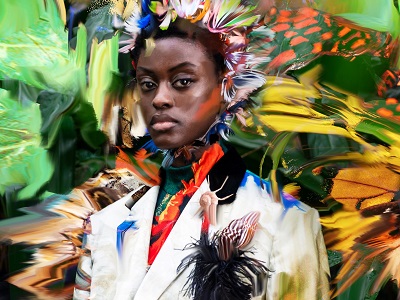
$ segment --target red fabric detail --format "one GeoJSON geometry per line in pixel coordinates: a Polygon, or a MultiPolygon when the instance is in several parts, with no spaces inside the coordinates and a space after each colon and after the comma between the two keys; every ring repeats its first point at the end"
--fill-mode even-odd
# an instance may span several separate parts
{"type": "Polygon", "coordinates": [[[161,248],[179,217],[180,213],[179,207],[180,207],[186,197],[191,197],[197,190],[211,169],[215,164],[224,154],[223,150],[219,144],[215,143],[207,150],[203,154],[198,163],[196,161],[192,166],[194,177],[188,183],[184,183],[184,188],[176,194],[172,196],[166,208],[156,219],[158,223],[152,226],[151,239],[156,239],[150,246],[149,250],[148,263],[150,266],[154,262],[161,248]]]}

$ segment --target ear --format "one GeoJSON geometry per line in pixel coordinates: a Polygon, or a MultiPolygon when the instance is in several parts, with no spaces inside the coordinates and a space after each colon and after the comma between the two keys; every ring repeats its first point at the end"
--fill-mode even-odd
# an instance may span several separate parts
{"type": "Polygon", "coordinates": [[[218,80],[218,84],[221,84],[221,86],[224,79],[226,74],[224,73],[226,72],[219,71],[217,75],[218,80]]]}
{"type": "Polygon", "coordinates": [[[221,115],[227,108],[228,104],[224,98],[222,87],[223,88],[222,82],[219,86],[220,86],[220,102],[219,115],[221,115]]]}

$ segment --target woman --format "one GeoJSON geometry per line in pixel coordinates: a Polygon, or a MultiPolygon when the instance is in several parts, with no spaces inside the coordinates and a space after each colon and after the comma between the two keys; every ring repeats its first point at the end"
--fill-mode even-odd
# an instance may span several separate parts
{"type": "Polygon", "coordinates": [[[317,212],[304,204],[291,200],[292,205],[285,206],[271,197],[269,183],[247,171],[243,162],[235,150],[222,141],[221,136],[225,135],[227,118],[240,111],[248,94],[263,83],[259,73],[246,67],[238,68],[227,65],[226,40],[202,27],[184,20],[177,20],[165,30],[143,30],[132,51],[136,88],[139,94],[141,110],[149,133],[155,145],[167,153],[160,171],[161,184],[150,189],[141,197],[130,194],[91,217],[91,228],[86,238],[86,255],[81,258],[74,299],[184,299],[188,298],[205,299],[327,299],[329,270],[317,212]],[[240,85],[230,84],[235,78],[231,71],[248,75],[249,83],[242,91],[240,85]]]}

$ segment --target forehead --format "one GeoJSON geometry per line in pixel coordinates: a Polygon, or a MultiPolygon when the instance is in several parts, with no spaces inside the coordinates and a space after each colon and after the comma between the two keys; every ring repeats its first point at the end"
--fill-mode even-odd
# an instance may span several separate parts
{"type": "Polygon", "coordinates": [[[137,67],[139,72],[143,68],[154,70],[168,68],[172,68],[180,64],[187,62],[191,64],[195,67],[203,67],[207,68],[210,67],[213,69],[215,64],[213,60],[207,52],[204,46],[196,40],[178,38],[176,37],[169,37],[167,38],[157,39],[150,55],[146,55],[145,50],[142,50],[139,56],[137,67]]]}

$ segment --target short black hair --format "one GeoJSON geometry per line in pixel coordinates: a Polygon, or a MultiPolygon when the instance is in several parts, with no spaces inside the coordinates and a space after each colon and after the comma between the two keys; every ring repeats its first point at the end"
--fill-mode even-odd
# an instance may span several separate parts
{"type": "MultiPolygon", "coordinates": [[[[219,34],[217,33],[211,33],[207,28],[203,28],[184,19],[178,19],[174,22],[172,22],[166,30],[162,30],[157,26],[155,30],[153,30],[151,35],[144,30],[142,32],[137,38],[135,42],[135,47],[130,51],[131,58],[134,62],[136,66],[142,50],[145,49],[145,40],[148,38],[153,38],[154,40],[173,37],[197,41],[205,47],[207,56],[214,61],[216,74],[218,76],[224,73],[226,68],[224,60],[224,43],[219,34]]],[[[133,75],[135,78],[135,71],[133,71],[133,75]]]]}

